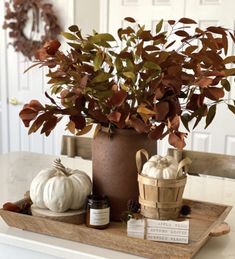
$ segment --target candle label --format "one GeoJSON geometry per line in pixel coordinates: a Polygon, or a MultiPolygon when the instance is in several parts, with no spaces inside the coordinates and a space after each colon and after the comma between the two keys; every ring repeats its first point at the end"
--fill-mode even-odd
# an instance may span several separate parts
{"type": "Polygon", "coordinates": [[[90,209],[90,225],[99,226],[105,225],[109,224],[110,220],[110,208],[107,208],[103,209],[90,209]]]}

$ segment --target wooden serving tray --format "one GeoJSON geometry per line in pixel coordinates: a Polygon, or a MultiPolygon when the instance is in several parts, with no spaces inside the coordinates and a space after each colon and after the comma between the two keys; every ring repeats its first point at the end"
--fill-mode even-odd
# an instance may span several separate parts
{"type": "Polygon", "coordinates": [[[1,209],[0,214],[8,225],[14,227],[21,229],[48,235],[65,239],[115,250],[153,259],[172,259],[181,258],[185,259],[192,258],[197,252],[206,242],[210,237],[228,233],[230,228],[223,222],[230,211],[232,207],[230,206],[191,200],[184,200],[184,203],[190,206],[192,210],[189,220],[190,220],[190,231],[189,244],[183,244],[163,243],[129,237],[127,237],[126,226],[122,223],[112,222],[109,228],[103,230],[99,230],[88,228],[84,225],[77,225],[55,221],[49,219],[12,212],[1,209]]]}

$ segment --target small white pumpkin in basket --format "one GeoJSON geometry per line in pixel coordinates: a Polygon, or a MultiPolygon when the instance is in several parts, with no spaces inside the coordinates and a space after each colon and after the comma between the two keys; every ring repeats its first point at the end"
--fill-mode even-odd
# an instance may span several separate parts
{"type": "Polygon", "coordinates": [[[167,155],[168,156],[163,157],[159,155],[154,155],[143,165],[142,174],[142,175],[146,175],[146,176],[158,179],[175,179],[181,176],[182,176],[182,169],[178,170],[179,166],[178,162],[171,156],[167,155]]]}
{"type": "Polygon", "coordinates": [[[183,159],[179,162],[173,157],[168,155],[166,156],[155,155],[151,157],[148,159],[148,154],[144,151],[142,150],[148,160],[144,163],[141,173],[143,175],[157,179],[175,179],[179,178],[184,175],[183,174],[183,167],[187,167],[187,170],[191,162],[192,161],[188,158],[183,159]]]}
{"type": "Polygon", "coordinates": [[[47,208],[52,211],[57,212],[64,212],[70,209],[74,210],[83,209],[88,195],[90,194],[92,189],[92,185],[90,177],[84,172],[77,170],[73,170],[69,168],[65,168],[61,162],[60,159],[56,159],[54,163],[54,168],[49,169],[45,169],[39,172],[37,176],[33,180],[30,186],[30,197],[35,206],[39,208],[47,208]]]}

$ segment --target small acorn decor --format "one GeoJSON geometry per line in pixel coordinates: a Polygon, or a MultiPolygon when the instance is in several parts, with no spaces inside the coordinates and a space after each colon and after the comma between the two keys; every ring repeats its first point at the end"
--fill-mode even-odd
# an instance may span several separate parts
{"type": "Polygon", "coordinates": [[[56,159],[53,164],[53,168],[41,170],[38,174],[33,180],[30,187],[30,197],[34,205],[35,206],[42,209],[48,209],[54,212],[61,213],[70,210],[75,210],[84,209],[87,197],[91,193],[92,187],[91,179],[85,172],[75,169],[65,168],[65,166],[61,163],[60,159],[56,159]]]}
{"type": "Polygon", "coordinates": [[[182,213],[182,197],[187,178],[186,173],[191,160],[187,158],[184,159],[178,163],[172,156],[167,156],[163,157],[159,155],[154,155],[149,159],[147,151],[142,149],[137,152],[136,156],[136,160],[138,172],[139,194],[140,192],[139,201],[141,205],[141,210],[140,212],[143,216],[154,219],[160,219],[164,220],[175,219],[182,213]],[[142,168],[142,161],[141,157],[142,153],[146,157],[147,161],[142,168]]]}

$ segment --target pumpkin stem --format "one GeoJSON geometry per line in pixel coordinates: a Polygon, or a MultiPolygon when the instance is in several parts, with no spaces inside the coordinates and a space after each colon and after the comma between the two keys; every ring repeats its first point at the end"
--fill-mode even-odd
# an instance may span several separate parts
{"type": "Polygon", "coordinates": [[[53,163],[53,167],[59,171],[63,173],[67,176],[69,175],[69,174],[66,169],[64,165],[61,163],[61,159],[59,158],[57,159],[55,159],[53,163]]]}

